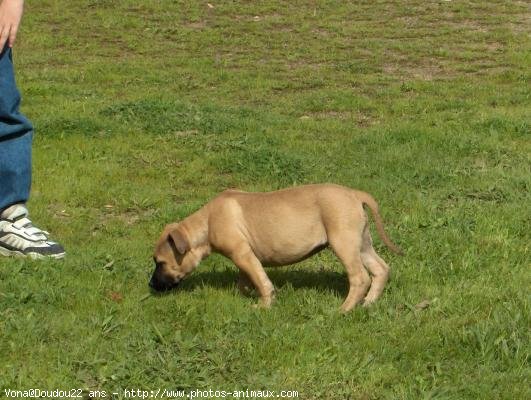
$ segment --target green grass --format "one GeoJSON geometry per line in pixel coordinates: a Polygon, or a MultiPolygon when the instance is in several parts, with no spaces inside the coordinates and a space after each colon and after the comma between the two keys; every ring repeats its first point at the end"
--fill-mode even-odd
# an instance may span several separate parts
{"type": "Polygon", "coordinates": [[[66,246],[68,257],[60,263],[0,259],[0,389],[69,388],[116,390],[123,388],[246,389],[297,390],[302,399],[530,399],[529,247],[531,226],[530,61],[530,7],[524,2],[490,1],[230,2],[192,2],[170,1],[30,1],[15,50],[19,86],[24,95],[23,110],[36,124],[33,190],[29,206],[33,220],[66,246]],[[237,268],[218,255],[207,259],[179,290],[159,297],[148,290],[153,245],[164,225],[187,216],[223,189],[268,190],[310,182],[333,182],[370,191],[379,201],[391,237],[407,251],[404,257],[393,256],[377,241],[379,252],[390,264],[393,276],[378,304],[343,316],[338,311],[348,286],[340,263],[328,250],[300,264],[267,271],[277,289],[277,301],[269,311],[251,308],[257,298],[241,297],[236,288],[237,268]],[[431,302],[427,308],[415,307],[425,300],[431,302]]]}

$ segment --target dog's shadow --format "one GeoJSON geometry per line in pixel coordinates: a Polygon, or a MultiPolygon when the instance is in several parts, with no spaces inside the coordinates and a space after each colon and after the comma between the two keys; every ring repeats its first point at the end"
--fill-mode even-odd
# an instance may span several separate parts
{"type": "MultiPolygon", "coordinates": [[[[309,288],[324,292],[332,292],[340,296],[345,296],[348,290],[348,282],[346,274],[329,270],[310,270],[275,268],[267,268],[266,272],[276,289],[280,290],[284,287],[291,287],[295,289],[304,288],[309,288]]],[[[237,287],[238,278],[238,274],[237,270],[231,270],[227,269],[222,271],[197,271],[185,280],[182,283],[177,290],[188,291],[193,291],[200,287],[208,287],[222,289],[229,289],[237,287]]]]}

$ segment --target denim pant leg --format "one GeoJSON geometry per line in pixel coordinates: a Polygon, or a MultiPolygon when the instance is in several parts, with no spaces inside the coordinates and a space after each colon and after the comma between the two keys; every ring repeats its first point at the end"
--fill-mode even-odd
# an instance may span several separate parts
{"type": "Polygon", "coordinates": [[[15,82],[12,54],[12,50],[6,46],[0,53],[0,210],[16,203],[28,201],[31,182],[31,152],[33,129],[29,120],[19,112],[20,95],[15,82]]]}

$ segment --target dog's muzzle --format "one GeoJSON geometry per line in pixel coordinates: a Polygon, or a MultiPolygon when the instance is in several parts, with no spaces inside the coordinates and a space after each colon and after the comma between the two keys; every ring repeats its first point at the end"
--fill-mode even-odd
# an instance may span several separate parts
{"type": "Polygon", "coordinates": [[[180,281],[175,282],[171,283],[166,282],[162,282],[159,280],[154,276],[152,276],[149,282],[149,285],[153,290],[161,292],[171,290],[175,288],[179,285],[180,281]]]}

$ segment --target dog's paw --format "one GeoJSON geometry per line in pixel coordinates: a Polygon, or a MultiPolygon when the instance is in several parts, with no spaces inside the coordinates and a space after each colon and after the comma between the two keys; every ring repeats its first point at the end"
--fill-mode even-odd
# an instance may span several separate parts
{"type": "Polygon", "coordinates": [[[374,303],[374,301],[363,301],[361,305],[362,307],[367,308],[371,307],[374,303]]]}
{"type": "Polygon", "coordinates": [[[262,298],[258,301],[259,302],[255,304],[254,303],[252,307],[258,309],[268,309],[271,307],[273,300],[273,298],[268,298],[266,299],[262,298]]]}

